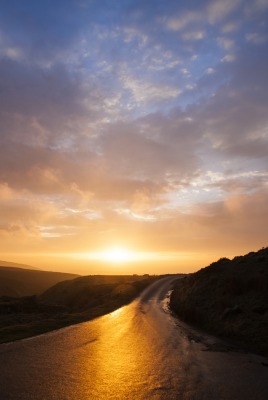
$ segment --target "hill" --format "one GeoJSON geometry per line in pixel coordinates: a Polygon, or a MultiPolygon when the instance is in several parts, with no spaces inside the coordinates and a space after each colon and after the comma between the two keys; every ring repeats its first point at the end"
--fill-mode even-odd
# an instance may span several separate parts
{"type": "Polygon", "coordinates": [[[268,248],[264,248],[259,251],[236,257],[232,260],[223,258],[203,269],[184,278],[177,282],[171,295],[170,308],[180,317],[186,321],[213,333],[230,339],[248,350],[268,356],[268,248]]]}
{"type": "Polygon", "coordinates": [[[96,306],[107,305],[112,309],[114,309],[128,302],[132,299],[145,287],[156,278],[151,277],[122,275],[113,275],[109,276],[105,275],[95,275],[91,276],[83,276],[72,280],[61,282],[50,288],[38,297],[39,301],[51,306],[63,306],[72,311],[83,311],[96,306]]]}
{"type": "Polygon", "coordinates": [[[128,303],[132,300],[147,286],[160,278],[153,276],[85,276],[74,279],[58,283],[47,290],[39,296],[14,297],[0,296],[0,343],[32,336],[69,325],[89,320],[110,312],[128,303]]]}
{"type": "Polygon", "coordinates": [[[11,262],[0,260],[0,267],[12,267],[24,269],[36,270],[40,270],[40,269],[29,265],[17,263],[11,262]]]}
{"type": "Polygon", "coordinates": [[[24,296],[39,295],[53,285],[61,281],[76,278],[78,275],[66,273],[44,271],[38,270],[26,269],[11,267],[0,266],[0,296],[6,296],[19,297],[24,296]]]}

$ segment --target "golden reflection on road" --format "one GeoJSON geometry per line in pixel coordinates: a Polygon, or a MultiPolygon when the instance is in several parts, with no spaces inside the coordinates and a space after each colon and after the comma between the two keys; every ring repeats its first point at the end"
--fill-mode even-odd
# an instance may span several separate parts
{"type": "Polygon", "coordinates": [[[179,351],[172,338],[173,332],[177,328],[159,306],[159,298],[151,298],[137,301],[97,320],[98,328],[98,339],[94,344],[94,348],[88,347],[88,357],[83,353],[83,359],[88,359],[88,362],[83,364],[83,378],[81,383],[87,387],[91,386],[90,399],[165,399],[176,399],[181,389],[185,391],[188,384],[186,379],[180,381],[180,371],[185,375],[184,371],[186,364],[189,372],[191,371],[191,386],[196,380],[197,376],[193,362],[192,367],[190,351],[186,363],[180,359],[179,355],[181,350],[188,352],[186,342],[179,351]],[[94,368],[92,365],[91,353],[94,349],[94,368]]]}
{"type": "Polygon", "coordinates": [[[95,349],[95,353],[97,361],[96,368],[95,394],[96,398],[101,394],[104,399],[113,396],[113,398],[130,398],[129,387],[129,382],[135,380],[138,363],[138,354],[136,340],[133,344],[127,334],[130,327],[131,321],[128,321],[126,315],[128,312],[124,308],[111,314],[102,321],[100,329],[100,338],[95,349]]]}

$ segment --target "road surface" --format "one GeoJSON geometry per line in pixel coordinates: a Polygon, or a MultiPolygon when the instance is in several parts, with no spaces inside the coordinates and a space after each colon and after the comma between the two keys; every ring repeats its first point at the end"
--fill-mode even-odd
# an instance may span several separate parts
{"type": "Polygon", "coordinates": [[[0,400],[107,400],[111,399],[126,400],[163,400],[167,399],[186,400],[268,400],[268,362],[264,358],[229,349],[227,345],[212,337],[195,332],[172,316],[168,311],[166,294],[172,286],[175,277],[167,277],[147,288],[139,298],[132,303],[98,319],[52,332],[30,339],[0,345],[0,400]]]}

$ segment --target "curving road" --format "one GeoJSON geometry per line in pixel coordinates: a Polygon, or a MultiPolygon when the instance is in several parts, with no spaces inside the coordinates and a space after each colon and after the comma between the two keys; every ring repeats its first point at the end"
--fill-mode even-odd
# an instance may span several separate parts
{"type": "Polygon", "coordinates": [[[260,357],[236,351],[213,337],[196,332],[176,319],[168,312],[166,295],[176,277],[167,277],[147,288],[140,297],[129,305],[95,320],[66,328],[37,337],[7,344],[0,345],[0,400],[7,400],[103,400],[115,399],[122,400],[176,399],[183,400],[268,400],[268,361],[260,357]]]}

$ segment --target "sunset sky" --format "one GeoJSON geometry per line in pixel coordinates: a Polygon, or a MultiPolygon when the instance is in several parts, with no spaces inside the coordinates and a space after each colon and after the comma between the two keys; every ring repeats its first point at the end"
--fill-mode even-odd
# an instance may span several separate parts
{"type": "Polygon", "coordinates": [[[140,273],[191,272],[223,256],[233,257],[268,245],[268,28],[268,0],[216,0],[212,1],[148,0],[46,0],[2,0],[0,18],[0,134],[1,147],[0,172],[0,259],[26,263],[49,270],[63,270],[81,273],[140,273]],[[115,258],[110,264],[109,255],[115,258]]]}

